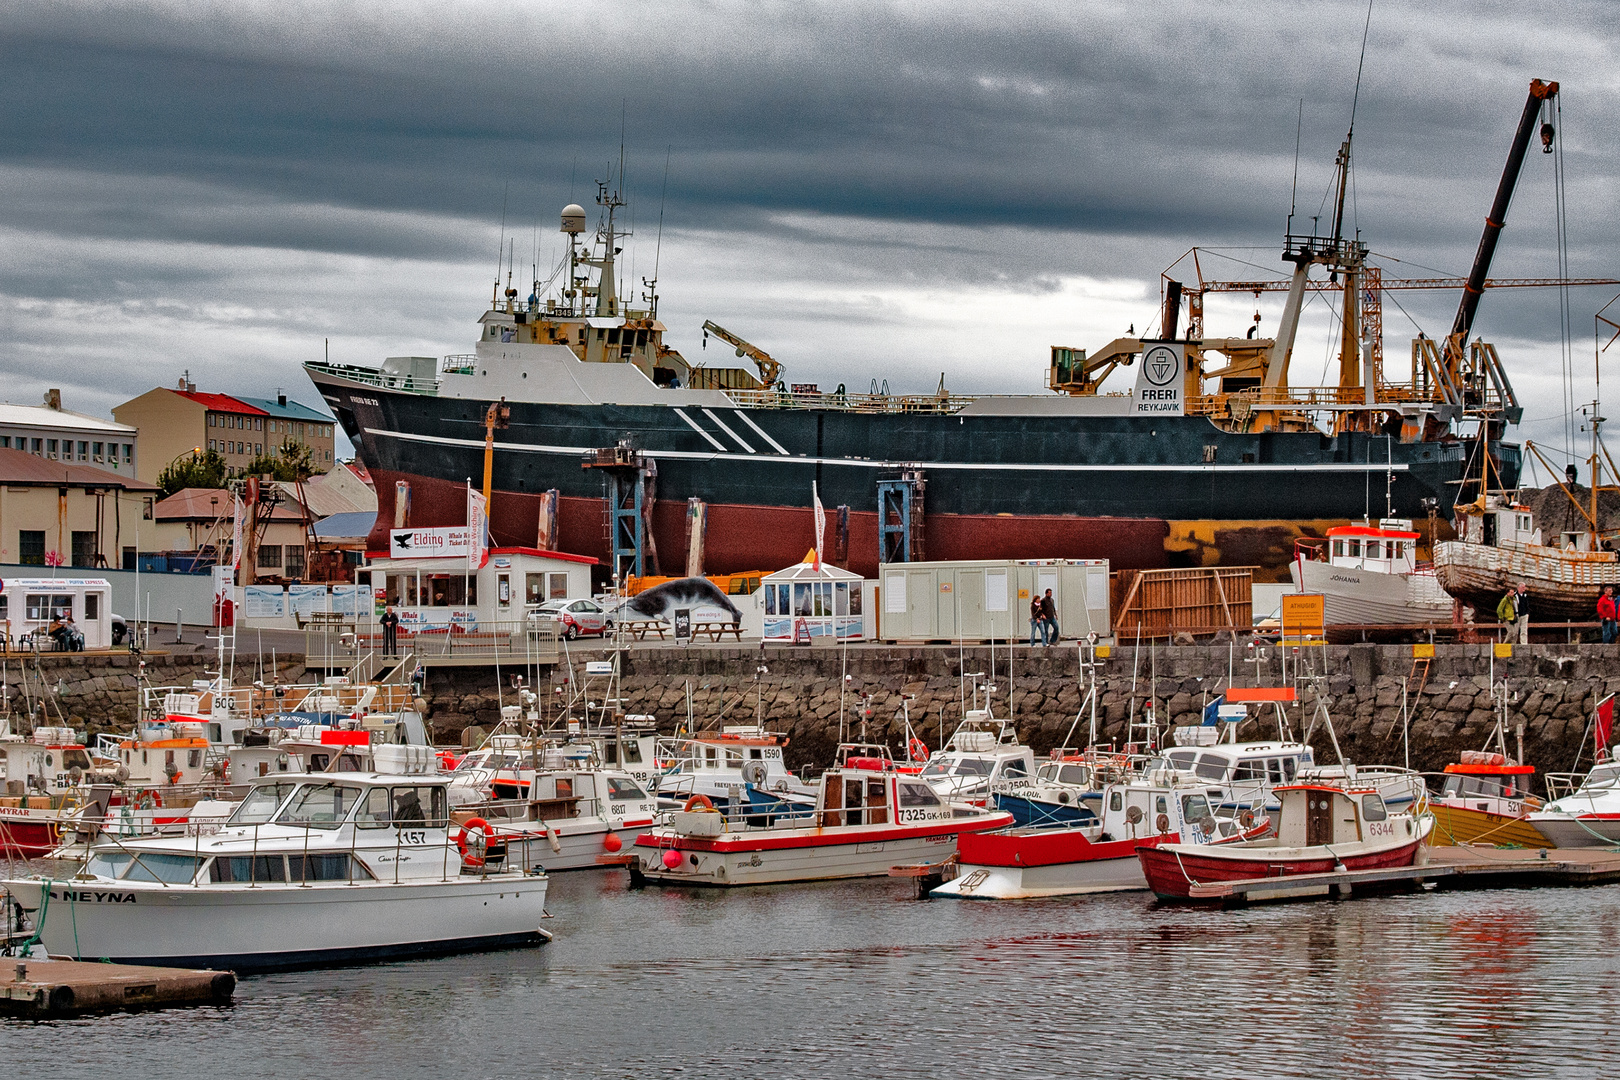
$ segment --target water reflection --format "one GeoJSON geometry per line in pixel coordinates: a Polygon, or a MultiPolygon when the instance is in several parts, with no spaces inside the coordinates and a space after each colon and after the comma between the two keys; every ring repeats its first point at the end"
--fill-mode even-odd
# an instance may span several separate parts
{"type": "Polygon", "coordinates": [[[1620,925],[1615,889],[1416,895],[1227,912],[1158,907],[1140,893],[1016,905],[913,901],[902,882],[876,882],[730,892],[628,891],[621,875],[573,874],[553,880],[556,941],[543,949],[244,979],[233,1007],[0,1027],[0,1055],[18,1075],[172,1076],[177,1065],[215,1075],[660,1077],[680,1075],[954,1077],[1015,1077],[1055,1075],[1346,1077],[1590,1074],[1619,981],[1614,956],[1620,925]]]}

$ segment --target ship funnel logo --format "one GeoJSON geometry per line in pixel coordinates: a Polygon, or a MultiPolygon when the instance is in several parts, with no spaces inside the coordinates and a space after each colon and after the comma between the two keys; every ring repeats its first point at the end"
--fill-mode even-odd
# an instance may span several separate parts
{"type": "Polygon", "coordinates": [[[1144,373],[1147,380],[1152,386],[1164,386],[1171,382],[1179,373],[1179,363],[1177,355],[1173,350],[1160,346],[1149,350],[1144,358],[1144,373]]]}

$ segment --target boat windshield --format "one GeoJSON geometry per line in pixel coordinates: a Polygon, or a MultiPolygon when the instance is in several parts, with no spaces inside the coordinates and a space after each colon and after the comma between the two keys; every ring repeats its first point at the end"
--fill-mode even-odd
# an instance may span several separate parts
{"type": "Polygon", "coordinates": [[[626,800],[641,800],[647,797],[640,787],[633,782],[626,779],[611,776],[606,779],[610,798],[626,800]]]}
{"type": "Polygon", "coordinates": [[[255,825],[269,822],[278,808],[297,785],[292,783],[276,783],[254,786],[228,820],[227,825],[255,825]]]}
{"type": "Polygon", "coordinates": [[[276,824],[325,829],[334,829],[341,825],[361,797],[362,789],[356,786],[332,784],[328,785],[304,785],[275,819],[276,824]]]}
{"type": "Polygon", "coordinates": [[[132,860],[129,853],[119,851],[93,854],[86,865],[85,872],[98,877],[112,879],[120,878],[132,860]]]}
{"type": "Polygon", "coordinates": [[[186,855],[148,853],[135,853],[123,880],[177,884],[189,884],[195,877],[200,861],[196,856],[186,855]]]}
{"type": "Polygon", "coordinates": [[[953,762],[947,758],[935,758],[926,765],[920,775],[924,777],[942,777],[951,775],[953,762]]]}
{"type": "MultiPolygon", "coordinates": [[[[994,767],[994,762],[975,758],[965,758],[957,762],[954,771],[955,775],[962,776],[989,776],[994,767]]],[[[1018,772],[1022,773],[1022,767],[1018,772]]]]}

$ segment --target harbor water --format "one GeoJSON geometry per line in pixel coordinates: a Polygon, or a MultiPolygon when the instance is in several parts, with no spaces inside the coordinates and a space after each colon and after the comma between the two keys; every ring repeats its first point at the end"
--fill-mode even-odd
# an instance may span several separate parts
{"type": "Polygon", "coordinates": [[[1620,998],[1620,891],[1613,887],[1406,895],[1228,911],[1161,907],[1146,892],[1004,904],[914,900],[911,882],[898,879],[729,891],[629,890],[624,872],[558,874],[549,901],[555,941],[539,949],[243,978],[232,1006],[122,1014],[46,1023],[0,1021],[0,1062],[9,1076],[171,1076],[512,1077],[1034,1077],[1038,1076],[1359,1077],[1590,1076],[1602,1070],[1616,1025],[1612,1003],[1620,998]]]}

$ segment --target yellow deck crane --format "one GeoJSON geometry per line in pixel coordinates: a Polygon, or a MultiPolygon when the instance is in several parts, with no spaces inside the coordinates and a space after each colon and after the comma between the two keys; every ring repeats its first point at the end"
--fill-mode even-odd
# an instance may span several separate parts
{"type": "Polygon", "coordinates": [[[703,324],[704,338],[704,348],[710,334],[731,345],[735,348],[737,356],[751,359],[758,368],[763,386],[769,387],[777,383],[782,375],[783,365],[767,353],[712,321],[707,321],[703,324]]]}

